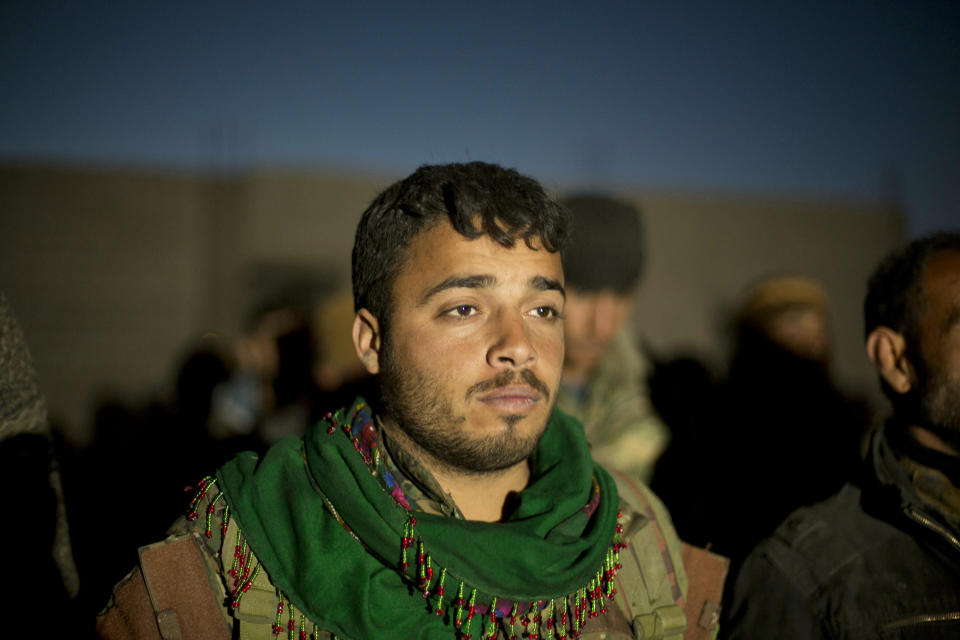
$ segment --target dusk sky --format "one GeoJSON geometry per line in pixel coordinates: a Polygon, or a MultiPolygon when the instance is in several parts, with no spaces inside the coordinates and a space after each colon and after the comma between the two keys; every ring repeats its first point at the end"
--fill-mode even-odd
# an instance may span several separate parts
{"type": "Polygon", "coordinates": [[[187,169],[314,167],[405,174],[422,163],[486,159],[517,168],[548,184],[846,196],[873,199],[898,196],[907,209],[911,235],[960,224],[960,2],[625,2],[345,3],[301,2],[60,2],[7,0],[0,5],[0,163],[59,163],[187,169]]]}

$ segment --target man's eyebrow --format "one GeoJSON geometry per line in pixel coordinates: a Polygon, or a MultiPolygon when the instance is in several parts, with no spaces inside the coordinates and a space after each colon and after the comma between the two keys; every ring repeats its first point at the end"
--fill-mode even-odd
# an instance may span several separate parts
{"type": "Polygon", "coordinates": [[[449,289],[458,288],[468,288],[475,289],[488,287],[495,283],[496,279],[491,275],[472,275],[468,276],[457,276],[448,278],[427,290],[421,297],[418,306],[422,306],[428,302],[432,297],[441,292],[449,289]]]}
{"type": "Polygon", "coordinates": [[[558,281],[541,276],[536,276],[530,281],[533,288],[544,291],[553,290],[559,291],[559,293],[566,299],[566,294],[563,285],[558,281]]]}

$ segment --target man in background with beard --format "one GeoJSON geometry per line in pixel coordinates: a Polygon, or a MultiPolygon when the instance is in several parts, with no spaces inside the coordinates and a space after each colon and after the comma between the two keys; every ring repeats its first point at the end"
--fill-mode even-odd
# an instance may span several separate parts
{"type": "MultiPolygon", "coordinates": [[[[893,415],[873,436],[866,470],[858,485],[849,484],[828,501],[796,511],[748,557],[738,577],[724,630],[729,638],[960,638],[960,234],[952,231],[917,240],[883,261],[870,280],[864,307],[867,354],[877,369],[883,389],[893,405],[893,415]]],[[[810,474],[817,474],[817,460],[809,460],[810,474]]]]}
{"type": "MultiPolygon", "coordinates": [[[[474,163],[423,167],[378,195],[359,222],[353,251],[354,345],[365,370],[376,377],[380,397],[358,398],[350,407],[330,413],[302,438],[285,437],[261,457],[243,453],[201,484],[189,519],[178,524],[167,541],[141,550],[140,567],[121,585],[97,625],[103,637],[195,637],[382,638],[680,638],[688,626],[685,611],[686,580],[678,541],[664,509],[649,490],[620,475],[615,478],[592,460],[580,423],[554,408],[564,359],[564,277],[560,253],[567,234],[566,213],[531,179],[492,164],[474,163]]],[[[706,632],[700,600],[693,624],[706,632]]]]}

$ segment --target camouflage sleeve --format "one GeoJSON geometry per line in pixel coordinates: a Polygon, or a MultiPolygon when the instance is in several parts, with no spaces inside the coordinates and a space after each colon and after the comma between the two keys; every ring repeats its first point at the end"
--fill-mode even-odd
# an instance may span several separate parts
{"type": "Polygon", "coordinates": [[[584,422],[594,458],[603,465],[620,470],[645,483],[651,479],[655,463],[666,448],[669,440],[669,431],[650,401],[647,383],[650,366],[643,354],[635,345],[629,333],[623,332],[617,336],[608,355],[598,367],[584,414],[584,422]]]}

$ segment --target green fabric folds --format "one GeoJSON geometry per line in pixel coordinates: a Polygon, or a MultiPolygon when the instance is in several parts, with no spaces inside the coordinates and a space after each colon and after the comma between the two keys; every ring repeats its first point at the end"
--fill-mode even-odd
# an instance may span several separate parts
{"type": "MultiPolygon", "coordinates": [[[[316,624],[346,638],[451,638],[450,615],[435,616],[436,598],[421,599],[416,583],[416,549],[408,550],[409,567],[406,578],[400,576],[401,540],[410,515],[383,487],[342,429],[327,433],[327,422],[314,427],[304,439],[287,438],[271,448],[260,462],[253,456],[238,456],[218,472],[218,479],[237,522],[273,583],[316,624]]],[[[466,589],[478,588],[477,602],[537,601],[568,596],[586,585],[601,569],[616,528],[618,503],[615,485],[609,475],[592,461],[580,424],[556,410],[532,459],[531,483],[519,496],[516,508],[505,523],[487,523],[416,513],[415,534],[433,561],[435,589],[442,568],[447,569],[443,607],[447,610],[462,580],[466,589]]]]}

